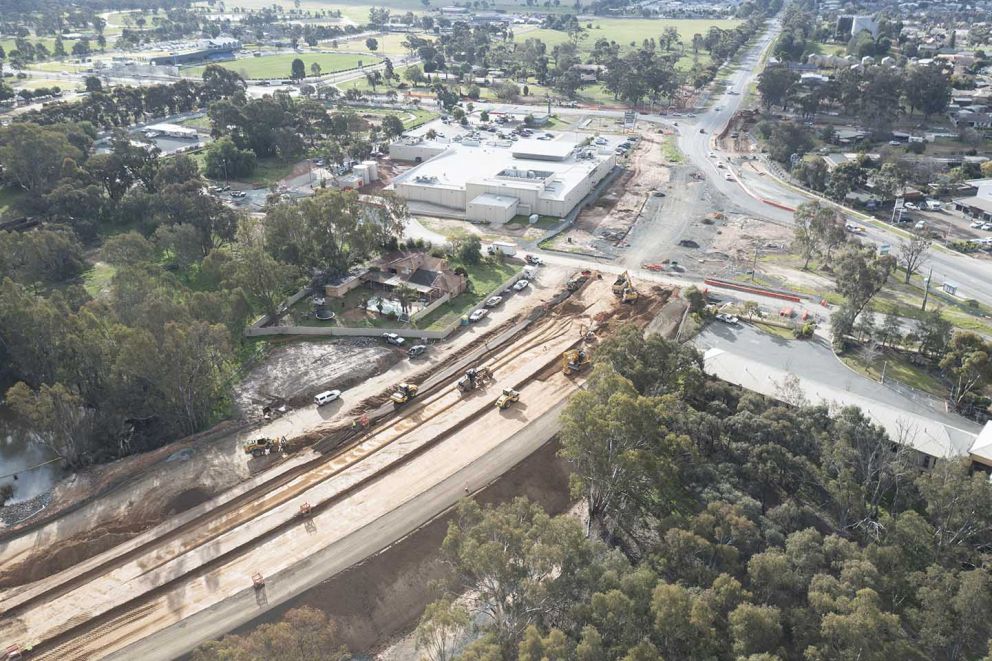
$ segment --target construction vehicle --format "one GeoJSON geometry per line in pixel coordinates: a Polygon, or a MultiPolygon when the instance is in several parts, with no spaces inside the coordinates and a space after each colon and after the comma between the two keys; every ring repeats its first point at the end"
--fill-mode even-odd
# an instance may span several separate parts
{"type": "Polygon", "coordinates": [[[458,388],[463,392],[468,392],[486,384],[493,376],[492,370],[486,366],[479,368],[471,368],[466,371],[464,375],[457,383],[458,388]]]}
{"type": "Polygon", "coordinates": [[[243,446],[244,454],[249,454],[256,458],[267,454],[280,452],[282,448],[282,443],[281,439],[274,439],[266,437],[248,440],[243,446]]]}
{"type": "Polygon", "coordinates": [[[495,406],[499,409],[503,410],[508,408],[512,403],[519,402],[520,398],[520,393],[512,388],[504,388],[500,396],[495,403],[495,406]]]}
{"type": "Polygon", "coordinates": [[[391,400],[395,406],[399,406],[405,404],[416,396],[418,391],[418,386],[410,383],[402,383],[397,386],[397,390],[391,395],[391,400]]]}
{"type": "Polygon", "coordinates": [[[582,349],[572,349],[563,353],[562,360],[563,371],[566,376],[571,375],[580,371],[590,364],[590,360],[586,351],[582,349]]]}
{"type": "Polygon", "coordinates": [[[15,644],[7,647],[2,661],[20,661],[23,657],[22,651],[20,647],[15,644]]]}
{"type": "Polygon", "coordinates": [[[612,289],[614,294],[624,303],[632,303],[638,301],[639,294],[634,287],[628,271],[625,271],[618,276],[613,285],[612,289]]]}
{"type": "Polygon", "coordinates": [[[590,270],[584,270],[570,278],[566,285],[567,289],[573,292],[577,290],[591,277],[592,273],[590,270]]]}

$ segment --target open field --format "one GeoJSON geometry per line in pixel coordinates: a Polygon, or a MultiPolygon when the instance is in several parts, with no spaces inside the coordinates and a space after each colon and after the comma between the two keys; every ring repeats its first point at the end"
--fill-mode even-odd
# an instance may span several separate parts
{"type": "MultiPolygon", "coordinates": [[[[370,51],[366,45],[366,38],[353,39],[348,41],[339,40],[337,50],[365,54],[378,54],[390,56],[407,55],[409,51],[401,45],[406,39],[406,34],[389,33],[384,35],[378,35],[374,36],[378,43],[377,51],[370,51]]],[[[434,36],[421,33],[414,35],[419,38],[432,40],[434,36]]]]}
{"type": "MultiPolygon", "coordinates": [[[[658,38],[667,27],[674,27],[678,30],[686,52],[679,62],[680,67],[687,68],[692,64],[691,44],[693,35],[697,33],[704,34],[713,26],[723,29],[732,29],[738,25],[740,21],[729,19],[714,20],[708,19],[598,19],[581,22],[587,37],[579,43],[580,53],[589,53],[598,39],[603,38],[617,42],[621,47],[622,52],[640,46],[644,39],[658,38]]],[[[554,46],[568,41],[568,36],[565,32],[538,28],[530,30],[519,30],[514,33],[514,39],[519,42],[531,38],[541,39],[547,46],[549,50],[554,46]]],[[[704,64],[709,62],[709,55],[703,50],[699,50],[699,61],[704,64]]]]}
{"type": "MultiPolygon", "coordinates": [[[[311,76],[310,66],[316,62],[321,68],[321,73],[328,73],[356,68],[360,66],[377,63],[379,59],[370,53],[366,55],[339,53],[286,53],[286,54],[241,58],[234,60],[216,63],[226,68],[235,71],[247,79],[290,78],[291,64],[294,59],[299,58],[304,62],[307,76],[311,76]]],[[[187,75],[200,76],[204,72],[205,66],[183,68],[183,73],[187,75]]]]}

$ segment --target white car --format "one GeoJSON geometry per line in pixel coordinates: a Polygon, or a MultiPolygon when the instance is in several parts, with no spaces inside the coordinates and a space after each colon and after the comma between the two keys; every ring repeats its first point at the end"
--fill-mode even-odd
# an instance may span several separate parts
{"type": "Polygon", "coordinates": [[[981,228],[986,231],[988,231],[992,230],[992,223],[984,223],[981,228]]]}
{"type": "Polygon", "coordinates": [[[512,286],[513,290],[517,291],[521,291],[529,286],[530,282],[526,279],[521,279],[512,286]]]}
{"type": "Polygon", "coordinates": [[[918,205],[912,202],[906,202],[903,206],[907,209],[913,210],[917,210],[919,209],[918,205]]]}
{"type": "Polygon", "coordinates": [[[733,181],[734,179],[731,173],[727,172],[728,173],[725,173],[724,177],[726,181],[733,181]]]}
{"type": "Polygon", "coordinates": [[[498,305],[502,302],[503,298],[502,296],[497,295],[491,297],[485,301],[484,305],[490,308],[494,307],[498,305]]]}
{"type": "Polygon", "coordinates": [[[971,223],[970,222],[970,227],[975,229],[982,228],[984,224],[982,221],[978,220],[971,223]]]}
{"type": "Polygon", "coordinates": [[[739,323],[739,319],[735,316],[723,313],[719,313],[716,315],[716,319],[731,325],[735,325],[739,323]]]}
{"type": "Polygon", "coordinates": [[[388,332],[381,335],[385,339],[387,343],[397,346],[401,346],[405,343],[405,339],[394,333],[388,333],[388,332]]]}
{"type": "Polygon", "coordinates": [[[489,310],[484,308],[480,308],[471,313],[469,317],[469,322],[476,322],[484,318],[489,314],[489,310]]]}
{"type": "Polygon", "coordinates": [[[314,399],[316,406],[320,407],[336,400],[340,398],[341,394],[341,390],[329,390],[317,394],[314,399]]]}

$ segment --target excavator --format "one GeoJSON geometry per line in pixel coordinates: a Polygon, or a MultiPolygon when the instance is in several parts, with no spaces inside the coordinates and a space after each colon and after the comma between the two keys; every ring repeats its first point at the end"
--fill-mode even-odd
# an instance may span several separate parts
{"type": "Polygon", "coordinates": [[[580,371],[589,365],[590,361],[587,352],[583,349],[570,349],[562,354],[562,368],[565,375],[569,376],[580,371]]]}
{"type": "Polygon", "coordinates": [[[271,453],[278,453],[282,448],[282,439],[275,439],[266,437],[262,437],[246,441],[242,447],[245,454],[249,454],[254,457],[259,457],[271,453]]]}
{"type": "Polygon", "coordinates": [[[493,377],[493,373],[491,369],[487,367],[481,367],[479,368],[471,368],[466,371],[464,375],[457,383],[458,388],[464,393],[473,390],[486,384],[493,377]]]}
{"type": "Polygon", "coordinates": [[[615,295],[620,298],[622,303],[633,303],[638,300],[639,294],[634,287],[628,271],[625,271],[619,275],[612,286],[612,290],[615,295]]]}
{"type": "Polygon", "coordinates": [[[401,383],[397,386],[397,390],[391,395],[391,400],[395,406],[400,406],[406,403],[417,395],[418,389],[417,385],[409,383],[401,383]]]}
{"type": "Polygon", "coordinates": [[[495,403],[495,405],[498,409],[503,410],[507,409],[512,403],[519,402],[520,398],[520,393],[512,388],[504,388],[500,396],[495,403]]]}

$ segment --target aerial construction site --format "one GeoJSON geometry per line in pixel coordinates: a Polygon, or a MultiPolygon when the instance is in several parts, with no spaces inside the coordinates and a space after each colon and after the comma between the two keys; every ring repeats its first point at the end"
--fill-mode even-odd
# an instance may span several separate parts
{"type": "Polygon", "coordinates": [[[588,271],[573,274],[561,289],[436,364],[355,405],[319,431],[287,438],[256,450],[281,457],[266,470],[214,498],[186,510],[110,548],[43,575],[27,570],[48,545],[58,544],[58,524],[46,528],[48,536],[9,534],[0,547],[0,573],[5,587],[0,594],[0,641],[14,653],[30,659],[174,658],[261,615],[276,606],[373,555],[427,523],[515,466],[555,436],[558,414],[568,397],[585,382],[596,345],[624,322],[645,326],[663,314],[673,332],[685,308],[676,291],[588,271]]]}

